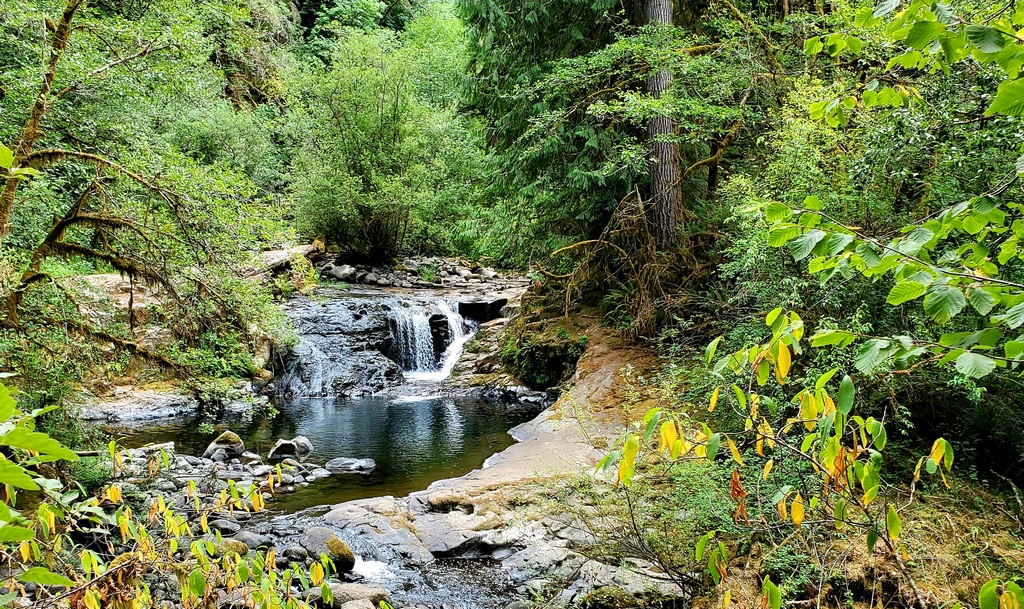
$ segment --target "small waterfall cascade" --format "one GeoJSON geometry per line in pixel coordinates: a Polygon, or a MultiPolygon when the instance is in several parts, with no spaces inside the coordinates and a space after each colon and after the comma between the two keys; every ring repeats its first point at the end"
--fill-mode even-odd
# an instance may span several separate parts
{"type": "Polygon", "coordinates": [[[419,303],[407,301],[398,301],[391,309],[389,320],[393,341],[388,355],[401,366],[404,371],[415,372],[432,370],[436,367],[434,338],[428,309],[419,303]]]}
{"type": "Polygon", "coordinates": [[[447,344],[439,355],[436,365],[430,370],[406,372],[406,378],[413,381],[438,382],[445,380],[450,376],[466,344],[475,335],[475,327],[455,311],[457,304],[442,300],[435,303],[447,325],[445,340],[447,344]]]}
{"type": "Polygon", "coordinates": [[[346,397],[374,395],[408,381],[419,383],[440,383],[451,374],[465,345],[473,336],[477,322],[462,318],[459,301],[427,297],[398,296],[389,294],[346,294],[328,300],[294,299],[285,309],[296,330],[299,342],[282,364],[281,377],[274,384],[274,393],[287,397],[346,397]]]}

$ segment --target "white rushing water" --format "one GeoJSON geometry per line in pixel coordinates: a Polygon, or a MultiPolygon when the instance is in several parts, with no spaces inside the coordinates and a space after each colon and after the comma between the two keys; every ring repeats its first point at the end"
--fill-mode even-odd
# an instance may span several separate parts
{"type": "MultiPolygon", "coordinates": [[[[467,342],[476,334],[463,317],[454,310],[451,302],[440,300],[434,304],[445,317],[448,325],[448,337],[449,343],[442,353],[438,362],[433,362],[433,353],[431,353],[431,369],[418,368],[405,372],[405,379],[418,382],[440,382],[449,377],[467,342]]],[[[427,329],[428,335],[430,330],[428,321],[427,329]]]]}

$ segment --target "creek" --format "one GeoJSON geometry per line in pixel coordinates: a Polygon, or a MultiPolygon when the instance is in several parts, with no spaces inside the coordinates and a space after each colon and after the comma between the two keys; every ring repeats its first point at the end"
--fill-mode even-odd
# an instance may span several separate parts
{"type": "Polygon", "coordinates": [[[271,419],[247,418],[229,411],[211,421],[198,415],[105,427],[127,447],[173,441],[179,454],[201,455],[210,441],[226,429],[236,432],[244,441],[247,449],[265,457],[276,440],[307,436],[315,450],[308,460],[321,464],[336,457],[371,458],[377,466],[370,474],[345,474],[322,478],[292,494],[279,494],[272,503],[275,511],[294,512],[308,508],[385,495],[402,496],[424,489],[435,481],[460,476],[484,465],[487,458],[515,443],[508,430],[536,416],[540,406],[484,400],[479,395],[451,393],[442,386],[478,325],[497,313],[494,301],[461,302],[437,296],[408,296],[369,290],[353,291],[326,290],[311,298],[298,297],[284,306],[296,329],[298,341],[291,354],[283,359],[273,391],[278,414],[271,419]]]}

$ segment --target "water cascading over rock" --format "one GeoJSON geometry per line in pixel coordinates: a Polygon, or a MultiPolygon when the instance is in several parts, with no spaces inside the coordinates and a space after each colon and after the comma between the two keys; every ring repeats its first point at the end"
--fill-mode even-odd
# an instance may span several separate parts
{"type": "Polygon", "coordinates": [[[470,325],[456,312],[458,305],[437,298],[402,298],[384,295],[353,295],[337,293],[326,299],[296,298],[286,306],[286,312],[295,325],[299,340],[286,362],[285,371],[277,385],[277,393],[291,397],[342,397],[374,394],[403,383],[407,378],[440,382],[447,376],[471,333],[470,325]]]}

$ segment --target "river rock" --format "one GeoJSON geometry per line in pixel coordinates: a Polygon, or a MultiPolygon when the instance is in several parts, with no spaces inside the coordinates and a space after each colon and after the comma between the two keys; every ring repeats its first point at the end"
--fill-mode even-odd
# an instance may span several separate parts
{"type": "Polygon", "coordinates": [[[351,282],[355,280],[356,276],[356,269],[349,265],[343,265],[339,267],[332,267],[326,271],[327,276],[342,282],[351,282]]]}
{"type": "MultiPolygon", "coordinates": [[[[354,601],[367,600],[375,606],[379,606],[380,601],[393,605],[389,595],[383,587],[352,583],[333,583],[329,585],[333,598],[332,607],[340,608],[347,603],[354,601]]],[[[304,599],[308,602],[314,602],[320,598],[321,594],[320,587],[313,587],[304,594],[304,599]]]]}
{"type": "Polygon", "coordinates": [[[242,530],[235,534],[232,538],[237,541],[244,543],[248,548],[253,549],[267,547],[271,547],[273,544],[273,540],[269,537],[250,531],[246,531],[242,530]]]}
{"type": "Polygon", "coordinates": [[[311,527],[303,533],[300,543],[314,559],[323,554],[327,555],[334,563],[338,573],[350,573],[355,565],[355,556],[347,544],[338,538],[334,531],[325,527],[311,527]]]}
{"type": "Polygon", "coordinates": [[[302,461],[313,452],[314,448],[311,442],[304,436],[298,436],[290,440],[279,439],[271,449],[268,454],[268,461],[273,461],[280,460],[286,457],[295,457],[302,461]]]}
{"type": "Polygon", "coordinates": [[[118,397],[85,405],[79,415],[81,419],[93,421],[97,420],[113,422],[150,420],[186,416],[193,414],[198,410],[199,404],[194,397],[175,390],[170,391],[132,391],[118,397]]]}
{"type": "Polygon", "coordinates": [[[347,474],[351,473],[368,474],[375,468],[376,464],[373,459],[368,459],[346,458],[342,457],[329,460],[323,467],[333,474],[347,474]]]}
{"type": "Polygon", "coordinates": [[[203,455],[204,458],[212,458],[212,455],[219,449],[224,451],[228,458],[233,458],[240,457],[245,451],[245,447],[244,443],[238,435],[231,431],[225,431],[212,442],[207,448],[203,455]]]}
{"type": "Polygon", "coordinates": [[[232,535],[238,533],[241,528],[239,524],[227,519],[218,519],[208,523],[210,528],[218,531],[225,535],[232,535]]]}

